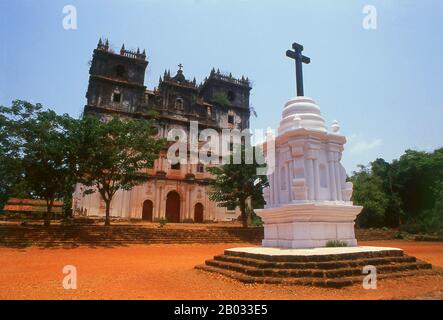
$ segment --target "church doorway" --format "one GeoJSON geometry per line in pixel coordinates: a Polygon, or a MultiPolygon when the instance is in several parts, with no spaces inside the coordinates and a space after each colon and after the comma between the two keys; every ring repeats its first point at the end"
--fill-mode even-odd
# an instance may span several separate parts
{"type": "Polygon", "coordinates": [[[194,222],[199,223],[203,223],[204,219],[203,213],[204,209],[203,205],[201,203],[197,203],[195,206],[194,211],[194,222]]]}
{"type": "Polygon", "coordinates": [[[147,200],[143,202],[142,216],[142,220],[145,221],[151,221],[152,223],[153,217],[153,203],[151,200],[147,200]]]}
{"type": "Polygon", "coordinates": [[[180,222],[180,196],[176,191],[172,191],[168,193],[166,203],[166,218],[168,222],[180,222]]]}

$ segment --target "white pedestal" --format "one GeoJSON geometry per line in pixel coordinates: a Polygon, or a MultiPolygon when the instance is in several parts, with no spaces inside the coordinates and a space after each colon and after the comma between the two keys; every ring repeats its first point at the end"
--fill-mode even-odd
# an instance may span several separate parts
{"type": "Polygon", "coordinates": [[[264,223],[264,239],[261,244],[265,247],[292,248],[308,248],[325,247],[328,241],[333,240],[337,240],[346,241],[348,246],[357,246],[357,242],[354,231],[354,222],[362,207],[348,204],[332,203],[333,204],[313,203],[304,203],[302,204],[290,204],[275,208],[256,210],[256,212],[262,219],[264,223]]]}

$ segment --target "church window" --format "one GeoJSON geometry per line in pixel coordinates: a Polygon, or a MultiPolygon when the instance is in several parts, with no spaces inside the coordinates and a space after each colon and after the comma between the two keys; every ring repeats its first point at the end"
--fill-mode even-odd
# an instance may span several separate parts
{"type": "Polygon", "coordinates": [[[228,115],[228,123],[230,124],[234,124],[234,116],[232,115],[228,115]]]}
{"type": "Polygon", "coordinates": [[[115,102],[120,103],[121,101],[121,94],[117,92],[114,92],[113,95],[113,99],[112,97],[113,102],[115,102]]]}
{"type": "Polygon", "coordinates": [[[204,173],[204,165],[202,164],[198,164],[197,167],[197,172],[200,173],[204,173]]]}
{"type": "Polygon", "coordinates": [[[183,109],[183,99],[181,98],[177,98],[175,101],[175,108],[181,110],[183,109]]]}

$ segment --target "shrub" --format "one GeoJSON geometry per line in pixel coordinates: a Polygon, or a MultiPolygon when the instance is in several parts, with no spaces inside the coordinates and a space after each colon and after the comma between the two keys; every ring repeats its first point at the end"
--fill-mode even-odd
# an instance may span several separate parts
{"type": "Polygon", "coordinates": [[[397,239],[407,239],[407,234],[403,232],[399,231],[398,231],[394,234],[394,238],[397,239]]]}
{"type": "Polygon", "coordinates": [[[416,220],[410,221],[400,228],[401,230],[412,234],[425,233],[437,233],[443,226],[441,215],[438,211],[434,209],[435,210],[426,210],[419,215],[416,220]]]}
{"type": "Polygon", "coordinates": [[[251,225],[255,227],[259,227],[263,226],[263,222],[261,218],[258,216],[254,214],[252,217],[251,221],[251,225]]]}
{"type": "Polygon", "coordinates": [[[419,223],[420,231],[428,233],[433,233],[437,232],[441,229],[442,225],[442,220],[440,214],[435,210],[428,210],[423,212],[424,213],[419,216],[419,223]]]}
{"type": "Polygon", "coordinates": [[[25,247],[29,247],[33,245],[33,241],[29,239],[28,239],[24,241],[23,241],[22,245],[25,247]]]}
{"type": "Polygon", "coordinates": [[[411,222],[406,224],[400,227],[401,231],[403,231],[412,234],[416,234],[420,233],[420,228],[419,224],[411,222]]]}
{"type": "Polygon", "coordinates": [[[227,95],[223,92],[219,92],[215,94],[214,95],[212,101],[224,108],[228,108],[231,104],[227,95]]]}
{"type": "Polygon", "coordinates": [[[345,241],[341,240],[330,240],[326,242],[326,247],[347,247],[348,245],[349,244],[345,241]]]}
{"type": "Polygon", "coordinates": [[[164,227],[167,223],[168,222],[167,219],[162,217],[163,218],[161,218],[158,220],[160,227],[164,227]]]}

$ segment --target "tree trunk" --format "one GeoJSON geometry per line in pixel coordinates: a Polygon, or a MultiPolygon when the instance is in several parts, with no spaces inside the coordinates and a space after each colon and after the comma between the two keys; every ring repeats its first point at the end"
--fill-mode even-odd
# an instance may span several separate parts
{"type": "Polygon", "coordinates": [[[105,226],[110,226],[110,202],[112,201],[106,201],[105,199],[106,211],[105,222],[105,226]]]}
{"type": "Polygon", "coordinates": [[[248,215],[246,209],[246,200],[244,199],[240,199],[240,206],[241,216],[242,224],[243,228],[248,228],[248,215]]]}
{"type": "Polygon", "coordinates": [[[62,206],[63,214],[63,218],[66,219],[72,218],[72,195],[66,195],[63,200],[63,208],[62,206]]]}
{"type": "Polygon", "coordinates": [[[52,199],[48,200],[46,200],[47,206],[47,210],[45,214],[44,215],[44,226],[50,226],[51,222],[51,213],[53,205],[54,200],[52,199]]]}

